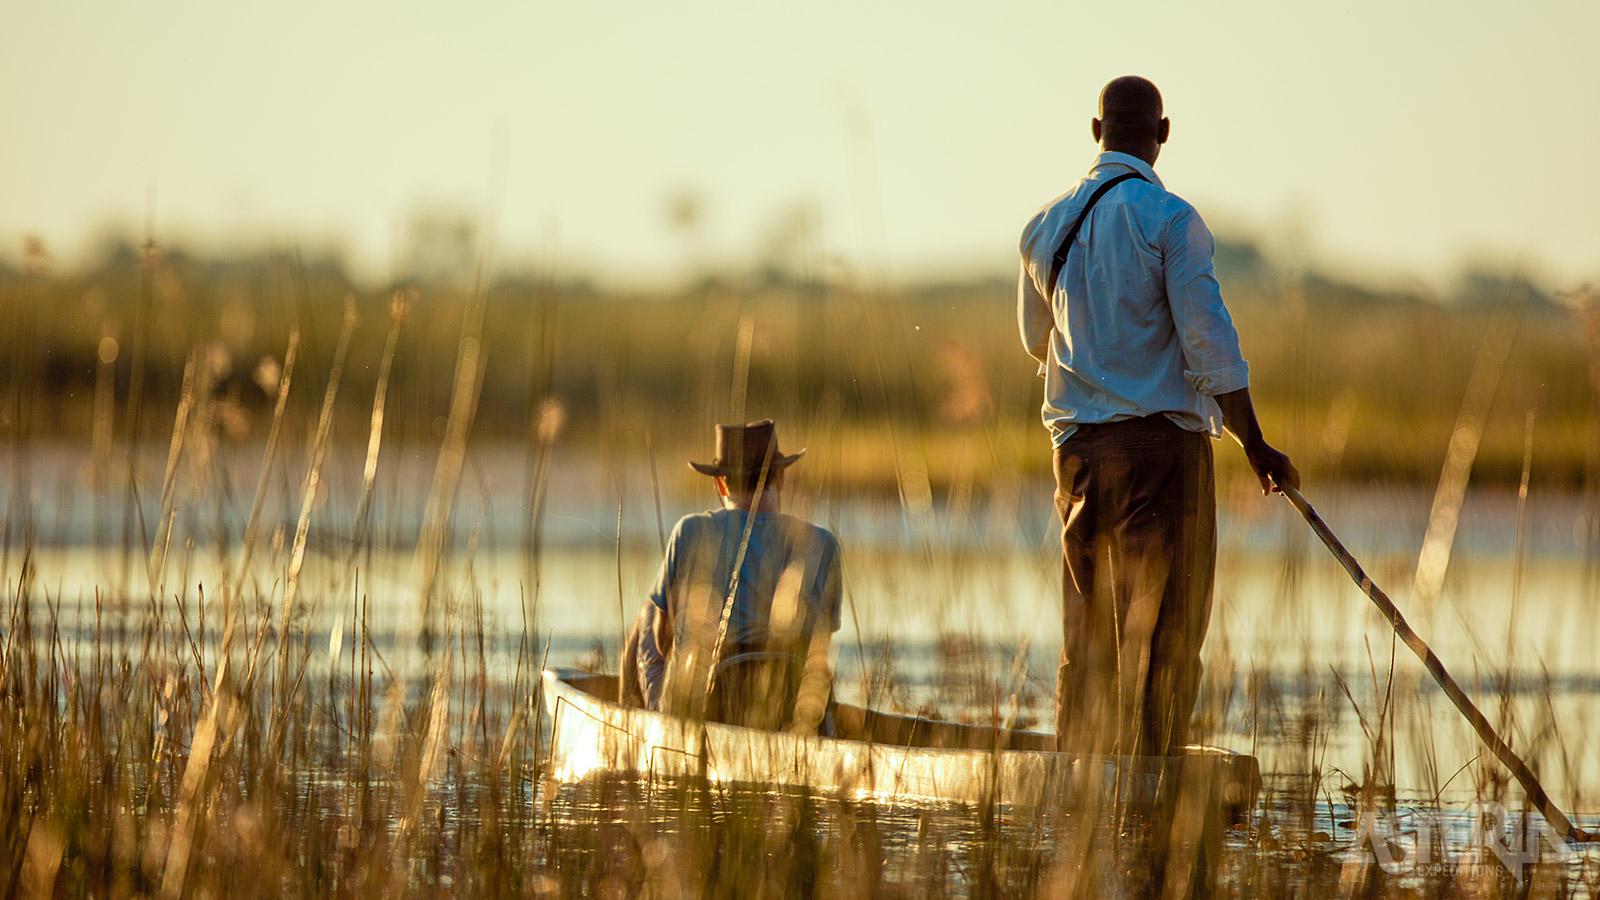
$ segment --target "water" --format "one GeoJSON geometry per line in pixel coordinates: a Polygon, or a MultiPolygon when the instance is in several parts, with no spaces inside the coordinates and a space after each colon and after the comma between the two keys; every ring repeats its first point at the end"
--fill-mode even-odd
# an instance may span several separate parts
{"type": "MultiPolygon", "coordinates": [[[[552,855],[553,869],[569,879],[600,867],[649,873],[671,860],[706,855],[705,844],[755,848],[764,855],[756,866],[794,866],[793,854],[830,858],[861,893],[878,882],[923,895],[966,897],[982,893],[978,883],[991,880],[1015,895],[1030,895],[1081,865],[1097,871],[1095,896],[1127,897],[1130,877],[1149,862],[1140,852],[1142,820],[1138,814],[1115,809],[1091,821],[1060,807],[979,809],[938,803],[856,804],[791,792],[702,787],[674,782],[645,784],[625,778],[568,785],[544,785],[537,803],[563,836],[541,847],[552,855]]],[[[1347,865],[1373,864],[1402,887],[1488,879],[1512,887],[1518,878],[1551,878],[1556,871],[1578,885],[1600,878],[1600,849],[1567,847],[1529,823],[1485,805],[1462,810],[1401,808],[1394,814],[1362,815],[1347,804],[1319,802],[1305,811],[1267,801],[1263,816],[1224,831],[1213,870],[1219,894],[1234,896],[1333,896],[1347,865]]],[[[795,877],[827,878],[803,863],[795,877]]]]}
{"type": "MultiPolygon", "coordinates": [[[[1355,843],[1363,832],[1346,789],[1365,780],[1382,721],[1382,750],[1393,770],[1400,806],[1384,834],[1436,833],[1468,850],[1473,800],[1498,796],[1515,812],[1520,792],[1494,793],[1500,768],[1367,601],[1282,501],[1224,495],[1216,599],[1205,659],[1210,680],[1200,706],[1207,741],[1258,756],[1267,779],[1262,827],[1228,840],[1259,847],[1282,821],[1329,856],[1355,843]]],[[[1003,718],[1048,730],[1060,634],[1058,572],[1047,486],[1034,485],[1005,499],[909,508],[869,499],[824,499],[796,505],[840,535],[846,546],[847,610],[837,640],[836,690],[841,700],[977,723],[1003,718]]],[[[1600,811],[1600,615],[1583,541],[1587,525],[1578,497],[1535,495],[1519,568],[1514,496],[1476,493],[1468,500],[1442,600],[1434,609],[1413,608],[1408,584],[1428,512],[1423,492],[1313,491],[1311,499],[1466,688],[1536,766],[1556,801],[1592,828],[1600,811]]],[[[660,535],[647,484],[609,491],[581,477],[553,487],[539,555],[527,552],[519,494],[497,490],[492,465],[480,492],[463,494],[442,574],[436,648],[447,639],[475,660],[481,628],[484,667],[504,697],[525,638],[550,665],[609,664],[656,571],[660,535]]],[[[59,503],[33,497],[33,620],[58,622],[67,654],[96,635],[97,596],[101,628],[155,614],[194,630],[208,666],[221,626],[216,588],[235,564],[241,521],[236,504],[220,511],[180,505],[175,546],[163,571],[151,573],[144,554],[96,542],[119,533],[91,504],[62,489],[59,503]]],[[[317,514],[294,623],[311,637],[310,672],[336,686],[350,663],[361,597],[371,638],[390,669],[420,689],[428,671],[420,637],[415,554],[403,536],[415,533],[412,495],[398,489],[378,510],[384,524],[373,549],[348,558],[348,530],[328,525],[337,515],[317,514]]],[[[282,595],[293,495],[282,491],[270,503],[249,591],[258,621],[282,595]]],[[[961,810],[888,811],[890,845],[910,854],[932,827],[961,856],[972,816],[961,810]]],[[[19,528],[3,560],[7,595],[15,598],[21,564],[19,528]]],[[[667,490],[665,523],[700,500],[667,490]]],[[[573,789],[566,818],[586,816],[582,789],[573,789]]],[[[323,509],[350,509],[336,492],[323,509]]],[[[1594,865],[1592,851],[1571,865],[1594,865]]]]}
{"type": "MultiPolygon", "coordinates": [[[[1304,764],[1306,741],[1314,741],[1321,770],[1358,781],[1386,692],[1401,697],[1388,727],[1399,782],[1425,792],[1477,758],[1483,748],[1404,646],[1396,646],[1386,624],[1340,569],[1308,559],[1293,591],[1282,591],[1283,562],[1274,558],[1235,557],[1222,569],[1205,660],[1217,694],[1231,685],[1234,697],[1211,721],[1211,742],[1259,755],[1268,771],[1304,764]]],[[[946,555],[935,559],[881,548],[851,554],[845,617],[837,638],[836,690],[841,700],[968,721],[991,722],[995,713],[1048,731],[1060,630],[1052,559],[1032,553],[946,555]]],[[[1516,617],[1506,599],[1514,583],[1508,560],[1457,558],[1457,573],[1438,609],[1410,617],[1463,685],[1496,720],[1503,675],[1514,746],[1540,745],[1548,754],[1543,775],[1555,796],[1600,797],[1600,657],[1592,652],[1595,608],[1582,599],[1580,566],[1570,560],[1540,560],[1524,573],[1516,617]]],[[[541,656],[553,665],[613,665],[625,619],[630,622],[654,575],[654,553],[631,551],[619,555],[591,547],[548,550],[539,566],[536,593],[521,586],[529,561],[521,554],[485,551],[469,562],[457,557],[445,573],[446,605],[457,612],[457,639],[484,631],[487,671],[508,679],[527,619],[541,656]]],[[[348,666],[356,591],[370,598],[367,626],[396,672],[424,672],[410,553],[377,554],[350,574],[341,559],[312,555],[302,576],[300,623],[314,635],[312,666],[338,672],[348,666]]],[[[86,547],[46,547],[35,553],[37,597],[56,606],[71,640],[93,636],[95,591],[117,583],[118,553],[86,547]]],[[[186,620],[197,630],[205,588],[210,641],[219,635],[216,562],[194,554],[175,561],[166,576],[167,615],[182,595],[186,620]]],[[[1447,786],[1455,799],[1473,796],[1479,775],[1473,768],[1447,786]]],[[[282,569],[257,576],[263,596],[281,596],[282,569]]],[[[102,600],[103,615],[110,621],[116,603],[102,600]]]]}

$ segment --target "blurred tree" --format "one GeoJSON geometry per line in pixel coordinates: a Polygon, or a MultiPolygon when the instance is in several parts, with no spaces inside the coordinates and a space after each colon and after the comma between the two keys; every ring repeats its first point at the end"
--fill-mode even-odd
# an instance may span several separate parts
{"type": "Polygon", "coordinates": [[[1551,306],[1554,300],[1520,272],[1497,270],[1473,267],[1463,273],[1451,297],[1453,301],[1465,308],[1494,308],[1503,304],[1527,307],[1531,309],[1551,306]]]}
{"type": "Polygon", "coordinates": [[[405,274],[417,283],[426,286],[462,286],[470,280],[475,262],[478,242],[478,228],[472,216],[462,212],[438,208],[414,211],[407,225],[404,256],[405,274]]]}

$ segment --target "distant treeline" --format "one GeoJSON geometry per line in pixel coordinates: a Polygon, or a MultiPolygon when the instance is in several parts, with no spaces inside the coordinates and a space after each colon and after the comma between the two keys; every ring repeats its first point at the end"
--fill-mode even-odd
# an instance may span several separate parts
{"type": "MultiPolygon", "coordinates": [[[[631,448],[647,430],[657,446],[701,447],[712,422],[772,415],[848,450],[833,476],[845,484],[894,486],[901,455],[916,453],[934,486],[1006,472],[1041,475],[1047,460],[1037,413],[1041,386],[1015,335],[1014,284],[1006,278],[896,288],[795,278],[769,270],[739,281],[709,279],[692,287],[636,294],[531,278],[495,280],[480,291],[465,277],[376,287],[357,285],[333,259],[270,254],[211,260],[173,249],[118,246],[82,272],[53,271],[40,247],[30,248],[19,268],[0,269],[0,296],[7,308],[0,374],[7,382],[2,430],[11,440],[86,442],[97,431],[124,441],[132,428],[153,441],[170,432],[187,368],[212,401],[205,405],[218,441],[259,442],[271,420],[276,382],[292,333],[299,334],[299,357],[285,416],[292,435],[313,429],[347,306],[357,314],[332,431],[337,441],[365,442],[378,374],[392,320],[401,318],[389,392],[389,438],[403,444],[439,441],[465,337],[477,339],[467,312],[477,296],[483,303],[482,388],[473,441],[528,441],[542,421],[576,446],[631,448]]],[[[1600,483],[1600,307],[1592,293],[1553,297],[1516,278],[1481,273],[1462,280],[1460,295],[1446,300],[1362,288],[1312,272],[1284,274],[1247,243],[1219,247],[1218,270],[1253,368],[1253,389],[1267,426],[1309,471],[1347,479],[1436,480],[1476,365],[1495,390],[1474,478],[1515,485],[1521,473],[1529,413],[1534,422],[1534,479],[1576,487],[1600,483]],[[1516,330],[1498,379],[1486,339],[1516,330]]]]}

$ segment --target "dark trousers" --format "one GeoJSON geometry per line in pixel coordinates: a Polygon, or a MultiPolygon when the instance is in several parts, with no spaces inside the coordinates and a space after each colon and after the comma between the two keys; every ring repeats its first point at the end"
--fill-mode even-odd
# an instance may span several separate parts
{"type": "Polygon", "coordinates": [[[1210,614],[1216,547],[1216,527],[1213,464],[1209,435],[1184,430],[1158,415],[1132,420],[1081,427],[1055,451],[1056,506],[1062,522],[1064,643],[1057,683],[1057,739],[1060,750],[1133,755],[1181,754],[1201,680],[1200,653],[1210,614]]]}

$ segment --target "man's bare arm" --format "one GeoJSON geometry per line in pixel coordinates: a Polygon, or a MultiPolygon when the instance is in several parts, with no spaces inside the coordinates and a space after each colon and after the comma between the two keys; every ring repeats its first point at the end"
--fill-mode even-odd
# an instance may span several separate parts
{"type": "Polygon", "coordinates": [[[832,675],[830,660],[831,630],[819,626],[812,635],[808,644],[801,683],[796,700],[793,715],[788,729],[791,733],[810,736],[815,736],[827,710],[827,704],[830,694],[832,675]]]}
{"type": "Polygon", "coordinates": [[[1225,427],[1239,439],[1248,461],[1260,480],[1265,494],[1277,488],[1274,482],[1298,488],[1300,481],[1299,474],[1287,456],[1264,441],[1248,387],[1216,395],[1215,399],[1222,411],[1225,427]]]}

